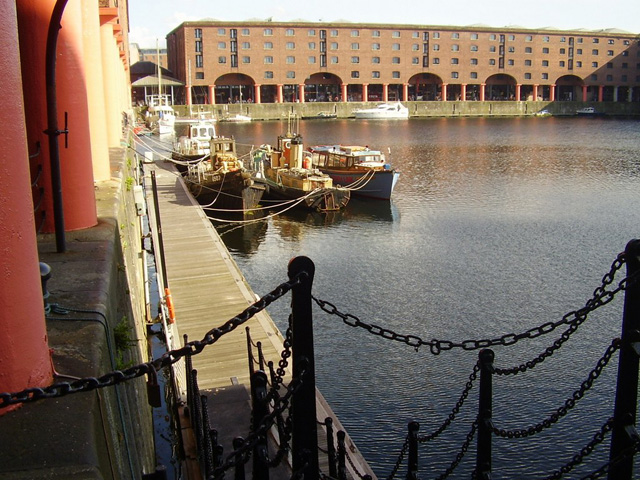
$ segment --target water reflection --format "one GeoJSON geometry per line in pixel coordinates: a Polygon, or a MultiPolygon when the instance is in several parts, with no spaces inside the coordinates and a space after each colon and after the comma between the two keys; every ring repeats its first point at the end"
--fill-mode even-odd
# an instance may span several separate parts
{"type": "MultiPolygon", "coordinates": [[[[639,237],[640,122],[627,120],[539,118],[505,119],[412,119],[402,124],[348,120],[300,123],[305,143],[363,144],[388,152],[388,160],[402,172],[391,203],[360,203],[353,198],[345,210],[330,218],[292,212],[269,220],[248,254],[233,255],[254,290],[263,295],[286,278],[286,266],[291,256],[308,255],[316,264],[313,293],[368,322],[405,334],[452,340],[492,338],[561,319],[565,313],[583,307],[617,255],[631,238],[639,237]]],[[[341,320],[314,310],[317,384],[379,476],[388,475],[400,450],[409,420],[421,421],[421,434],[429,433],[445,419],[456,402],[476,360],[478,352],[451,352],[437,356],[345,326],[341,320]]],[[[496,380],[493,416],[502,428],[525,427],[540,421],[566,400],[589,373],[611,341],[620,334],[622,302],[617,300],[594,314],[580,328],[580,333],[544,364],[517,378],[496,380]]],[[[534,439],[496,440],[493,478],[541,478],[560,467],[589,440],[611,413],[616,367],[610,364],[594,387],[558,425],[534,439]]],[[[421,451],[421,472],[441,473],[461,444],[478,403],[473,391],[460,420],[438,444],[421,451]]],[[[505,368],[520,364],[543,352],[558,336],[550,335],[495,350],[498,366],[505,368]]],[[[281,121],[223,127],[246,144],[271,143],[281,131],[281,121]]],[[[268,310],[282,331],[287,327],[288,304],[275,302],[268,310]]],[[[584,476],[606,458],[606,447],[578,469],[577,476],[584,476]]],[[[449,478],[468,478],[473,461],[465,459],[460,471],[449,478]]]]}

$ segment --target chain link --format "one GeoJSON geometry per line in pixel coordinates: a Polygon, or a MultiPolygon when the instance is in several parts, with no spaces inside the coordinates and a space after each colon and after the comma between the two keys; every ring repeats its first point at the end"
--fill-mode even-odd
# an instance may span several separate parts
{"type": "Polygon", "coordinates": [[[446,420],[443,423],[437,430],[430,434],[422,436],[418,436],[418,442],[422,443],[433,440],[445,430],[455,419],[466,399],[480,370],[480,364],[478,361],[474,367],[472,372],[459,399],[446,420]]]}
{"type": "Polygon", "coordinates": [[[248,456],[250,452],[261,440],[261,439],[274,424],[277,417],[282,415],[285,410],[289,407],[290,401],[293,396],[299,389],[303,382],[303,378],[307,373],[307,369],[303,366],[300,377],[292,379],[288,386],[285,387],[287,391],[285,395],[280,398],[278,404],[274,405],[272,412],[263,418],[258,429],[248,435],[241,446],[227,456],[225,462],[221,465],[215,468],[213,478],[216,479],[222,479],[226,470],[230,469],[236,465],[238,456],[248,456]]]}
{"type": "Polygon", "coordinates": [[[630,279],[625,278],[612,290],[607,290],[608,286],[612,284],[617,271],[621,269],[625,262],[625,254],[621,252],[613,262],[609,272],[603,276],[601,285],[595,289],[592,298],[588,300],[583,308],[568,313],[556,322],[548,322],[518,334],[509,333],[497,338],[487,339],[465,340],[461,342],[446,340],[433,339],[428,341],[414,335],[401,334],[380,326],[366,323],[353,314],[340,312],[335,305],[327,301],[319,299],[312,295],[312,298],[320,308],[328,314],[340,317],[347,326],[363,328],[372,334],[390,340],[401,342],[413,347],[416,351],[423,346],[428,347],[432,354],[437,355],[443,352],[457,348],[465,350],[475,350],[497,346],[510,346],[524,339],[532,339],[552,332],[562,325],[570,325],[570,331],[564,333],[561,341],[546,357],[562,345],[580,324],[584,322],[590,312],[612,301],[617,293],[626,289],[630,279]]]}
{"type": "Polygon", "coordinates": [[[579,453],[573,456],[569,462],[544,480],[558,480],[565,474],[570,472],[573,468],[582,462],[584,458],[591,454],[596,446],[602,443],[607,433],[608,433],[613,429],[614,420],[612,416],[606,423],[601,426],[600,431],[596,433],[591,441],[581,449],[579,453]]]}
{"type": "Polygon", "coordinates": [[[407,435],[404,442],[403,446],[398,456],[392,472],[387,476],[387,480],[393,480],[399,469],[405,456],[408,449],[409,443],[409,435],[407,435]]]}
{"type": "Polygon", "coordinates": [[[465,441],[462,446],[456,457],[445,471],[445,472],[438,477],[437,476],[437,480],[443,480],[447,478],[457,467],[464,457],[468,449],[470,444],[474,437],[478,426],[478,422],[477,420],[472,423],[471,428],[466,437],[465,441]]]}
{"type": "Polygon", "coordinates": [[[593,385],[594,381],[600,376],[604,368],[609,362],[612,356],[621,346],[621,341],[618,339],[614,339],[594,368],[589,374],[586,380],[581,383],[580,388],[573,392],[572,396],[565,401],[564,405],[558,408],[550,417],[535,425],[525,429],[513,430],[506,430],[493,427],[493,433],[498,436],[505,438],[522,438],[531,436],[536,434],[551,426],[568,413],[593,385]]]}
{"type": "Polygon", "coordinates": [[[195,355],[201,352],[205,347],[214,343],[220,338],[244,323],[276,300],[282,297],[294,287],[300,284],[303,278],[308,276],[307,272],[301,272],[291,280],[280,285],[221,326],[210,330],[205,335],[202,340],[188,342],[183,347],[166,352],[160,357],[155,360],[141,364],[122,370],[114,371],[97,378],[93,377],[79,379],[72,382],[64,382],[45,387],[35,387],[12,393],[0,393],[0,409],[19,403],[26,403],[44,399],[60,397],[69,394],[89,391],[114,385],[158,371],[175,363],[187,355],[195,355]]]}

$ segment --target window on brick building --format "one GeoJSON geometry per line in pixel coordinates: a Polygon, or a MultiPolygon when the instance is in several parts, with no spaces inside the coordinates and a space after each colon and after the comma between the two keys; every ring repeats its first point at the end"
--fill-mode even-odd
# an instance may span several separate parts
{"type": "Polygon", "coordinates": [[[274,78],[274,74],[273,71],[265,71],[264,74],[264,78],[267,79],[272,79],[274,78]]]}

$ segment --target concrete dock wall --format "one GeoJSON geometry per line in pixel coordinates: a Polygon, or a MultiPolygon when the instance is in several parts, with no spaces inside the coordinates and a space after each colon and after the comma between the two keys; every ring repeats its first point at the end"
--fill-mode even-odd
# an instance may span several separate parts
{"type": "MultiPolygon", "coordinates": [[[[640,103],[616,102],[559,102],[537,101],[488,101],[484,102],[474,101],[411,101],[403,102],[409,109],[411,118],[446,117],[512,117],[531,116],[544,108],[554,115],[563,116],[575,115],[577,109],[587,106],[594,106],[597,111],[613,116],[640,116],[640,103]]],[[[189,117],[198,112],[212,113],[221,121],[230,115],[239,114],[248,115],[255,120],[278,120],[286,118],[290,114],[296,114],[299,118],[315,116],[320,112],[335,112],[338,118],[353,118],[354,109],[374,107],[381,102],[308,102],[310,103],[240,104],[208,105],[192,105],[191,108],[183,105],[173,106],[180,117],[189,117]]]]}

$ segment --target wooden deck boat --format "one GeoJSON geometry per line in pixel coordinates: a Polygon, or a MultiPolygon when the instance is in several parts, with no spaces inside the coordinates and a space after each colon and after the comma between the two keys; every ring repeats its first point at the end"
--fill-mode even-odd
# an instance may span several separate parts
{"type": "Polygon", "coordinates": [[[326,145],[310,147],[309,151],[312,166],[329,175],[335,183],[342,185],[351,190],[351,194],[355,196],[389,200],[399,178],[399,172],[391,167],[386,161],[384,154],[377,150],[371,150],[367,147],[356,146],[326,145]]]}
{"type": "Polygon", "coordinates": [[[178,167],[183,171],[183,176],[190,191],[199,203],[212,206],[216,208],[234,210],[245,212],[256,207],[260,201],[265,190],[264,186],[256,183],[252,180],[251,175],[237,155],[235,138],[214,137],[210,141],[210,154],[200,161],[186,162],[178,167]]]}
{"type": "Polygon", "coordinates": [[[278,144],[274,149],[269,145],[262,146],[253,154],[257,165],[257,171],[254,176],[255,181],[261,183],[265,186],[265,197],[280,200],[300,200],[300,205],[320,212],[335,211],[346,206],[350,198],[350,191],[346,188],[335,186],[331,177],[311,167],[310,162],[304,163],[302,139],[298,134],[290,134],[278,136],[278,144]]]}

